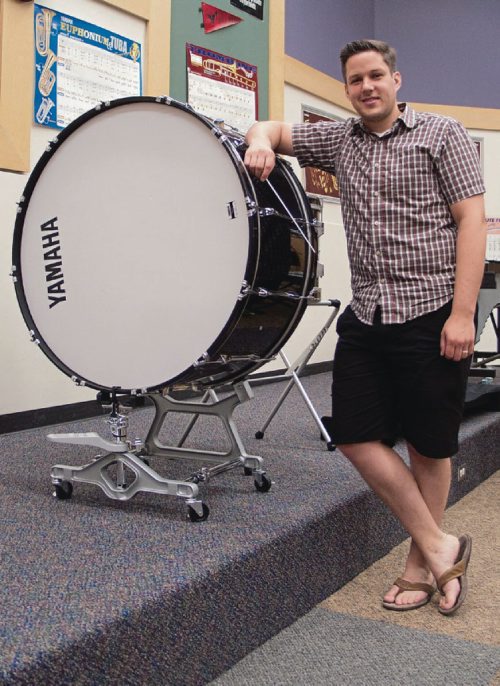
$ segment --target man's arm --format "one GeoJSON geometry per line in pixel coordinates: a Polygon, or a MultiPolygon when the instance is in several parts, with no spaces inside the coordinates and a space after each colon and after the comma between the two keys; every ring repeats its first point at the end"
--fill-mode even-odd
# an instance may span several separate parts
{"type": "Polygon", "coordinates": [[[486,226],[484,204],[484,198],[481,193],[451,205],[450,209],[457,226],[456,270],[453,303],[451,315],[444,326],[441,335],[441,354],[447,358],[457,361],[465,358],[463,351],[467,350],[468,354],[473,354],[475,333],[473,320],[484,269],[486,245],[486,226]]]}
{"type": "Polygon", "coordinates": [[[293,155],[292,134],[292,125],[276,121],[266,121],[264,122],[258,122],[249,129],[246,135],[246,140],[248,147],[245,155],[244,162],[247,167],[252,174],[262,181],[266,180],[271,172],[275,165],[275,152],[286,155],[293,155]]]}

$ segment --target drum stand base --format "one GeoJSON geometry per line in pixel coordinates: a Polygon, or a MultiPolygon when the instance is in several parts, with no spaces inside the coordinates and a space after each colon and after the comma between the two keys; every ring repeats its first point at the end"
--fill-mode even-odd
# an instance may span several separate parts
{"type": "Polygon", "coordinates": [[[264,471],[262,458],[246,454],[232,416],[236,406],[254,397],[248,381],[233,385],[233,393],[220,400],[212,389],[207,391],[201,402],[179,401],[159,393],[147,394],[155,406],[155,415],[144,443],[138,439],[132,442],[127,440],[128,417],[113,410],[108,420],[114,441],[106,440],[95,432],[83,433],[49,434],[48,439],[54,442],[97,447],[106,452],[97,455],[89,464],[79,467],[64,465],[54,465],[51,471],[51,477],[54,488],[54,496],[60,499],[71,498],[74,481],[98,485],[108,497],[118,500],[128,500],[141,491],[174,496],[184,499],[188,507],[188,517],[193,521],[205,521],[209,514],[208,506],[201,500],[198,484],[231,469],[242,467],[246,475],[253,475],[255,487],[259,492],[267,492],[271,487],[271,482],[264,471]],[[184,448],[183,444],[200,415],[216,416],[221,420],[231,445],[226,453],[184,448]],[[149,464],[148,458],[153,456],[213,463],[211,467],[203,466],[183,481],[162,478],[149,464]],[[159,434],[169,412],[192,415],[190,422],[177,446],[165,446],[160,440],[159,434]]]}

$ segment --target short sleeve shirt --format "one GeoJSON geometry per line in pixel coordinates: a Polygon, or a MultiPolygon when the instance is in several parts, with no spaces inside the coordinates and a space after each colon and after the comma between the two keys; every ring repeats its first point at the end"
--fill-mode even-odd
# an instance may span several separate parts
{"type": "Polygon", "coordinates": [[[401,104],[401,114],[390,130],[380,137],[365,128],[360,118],[353,118],[340,122],[323,122],[295,125],[292,130],[293,148],[300,165],[318,167],[336,175],[338,182],[351,271],[352,308],[361,321],[371,325],[377,305],[381,306],[382,322],[386,324],[401,323],[435,310],[452,299],[455,276],[457,227],[451,214],[450,205],[475,195],[485,193],[476,147],[464,127],[453,119],[430,113],[417,113],[407,105],[401,104]]]}

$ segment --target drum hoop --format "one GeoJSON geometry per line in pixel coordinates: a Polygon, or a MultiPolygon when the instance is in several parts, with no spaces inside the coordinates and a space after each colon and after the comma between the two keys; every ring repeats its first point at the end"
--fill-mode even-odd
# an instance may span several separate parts
{"type": "MultiPolygon", "coordinates": [[[[101,103],[79,116],[58,133],[49,143],[31,172],[18,204],[18,211],[14,227],[12,253],[12,269],[15,291],[20,310],[31,337],[50,361],[78,385],[92,388],[99,391],[116,391],[122,394],[160,390],[181,380],[193,366],[172,378],[147,388],[137,389],[111,388],[86,378],[66,365],[52,350],[41,334],[31,313],[24,290],[21,261],[21,246],[25,218],[33,192],[45,168],[63,142],[85,123],[101,113],[129,104],[156,103],[174,107],[183,110],[196,118],[209,128],[226,150],[238,174],[245,196],[252,202],[257,204],[255,192],[247,170],[236,151],[235,146],[223,130],[216,127],[211,120],[196,112],[190,106],[166,96],[132,96],[101,103]]],[[[250,249],[244,278],[252,284],[255,279],[258,265],[257,260],[260,249],[260,228],[258,218],[254,215],[248,215],[249,231],[254,233],[258,238],[256,248],[249,242],[250,249]]],[[[224,328],[206,351],[210,356],[228,336],[227,330],[232,328],[243,312],[245,305],[242,300],[237,300],[224,328]]]]}

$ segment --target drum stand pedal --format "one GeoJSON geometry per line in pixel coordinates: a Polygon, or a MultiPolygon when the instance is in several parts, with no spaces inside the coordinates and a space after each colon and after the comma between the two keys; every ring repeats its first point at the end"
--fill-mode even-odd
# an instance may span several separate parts
{"type": "Polygon", "coordinates": [[[253,475],[256,491],[268,492],[272,483],[264,471],[262,458],[247,454],[240,438],[232,416],[236,406],[254,397],[248,381],[233,385],[233,393],[219,400],[213,390],[208,390],[200,401],[180,401],[160,392],[145,394],[152,402],[155,408],[155,415],[145,440],[136,439],[132,441],[127,440],[128,416],[119,412],[124,409],[114,397],[111,414],[107,420],[114,440],[106,440],[95,432],[83,433],[49,434],[47,438],[53,442],[97,447],[104,452],[97,455],[90,463],[80,467],[61,465],[52,466],[51,475],[55,497],[62,500],[71,498],[74,481],[98,485],[108,497],[118,500],[128,500],[141,491],[174,496],[184,499],[188,507],[188,517],[193,523],[208,519],[209,508],[201,499],[198,484],[231,469],[242,467],[245,475],[253,475]],[[209,451],[182,447],[194,424],[200,415],[217,416],[221,421],[231,444],[227,452],[209,451]],[[214,463],[212,467],[203,466],[184,480],[163,479],[149,464],[149,457],[156,457],[214,463]],[[168,413],[183,413],[192,415],[188,426],[176,447],[162,444],[159,435],[168,413]]]}
{"type": "Polygon", "coordinates": [[[336,448],[326,428],[309,397],[299,377],[338,314],[341,304],[337,299],[316,302],[313,306],[326,306],[331,307],[332,311],[323,327],[311,342],[292,364],[282,350],[278,353],[287,367],[285,372],[279,375],[259,378],[259,382],[264,381],[277,381],[285,379],[289,379],[288,383],[284,389],[269,416],[259,431],[254,435],[258,439],[262,439],[267,428],[283,403],[294,385],[297,387],[320,431],[321,437],[326,443],[328,450],[333,452],[336,448]]]}

